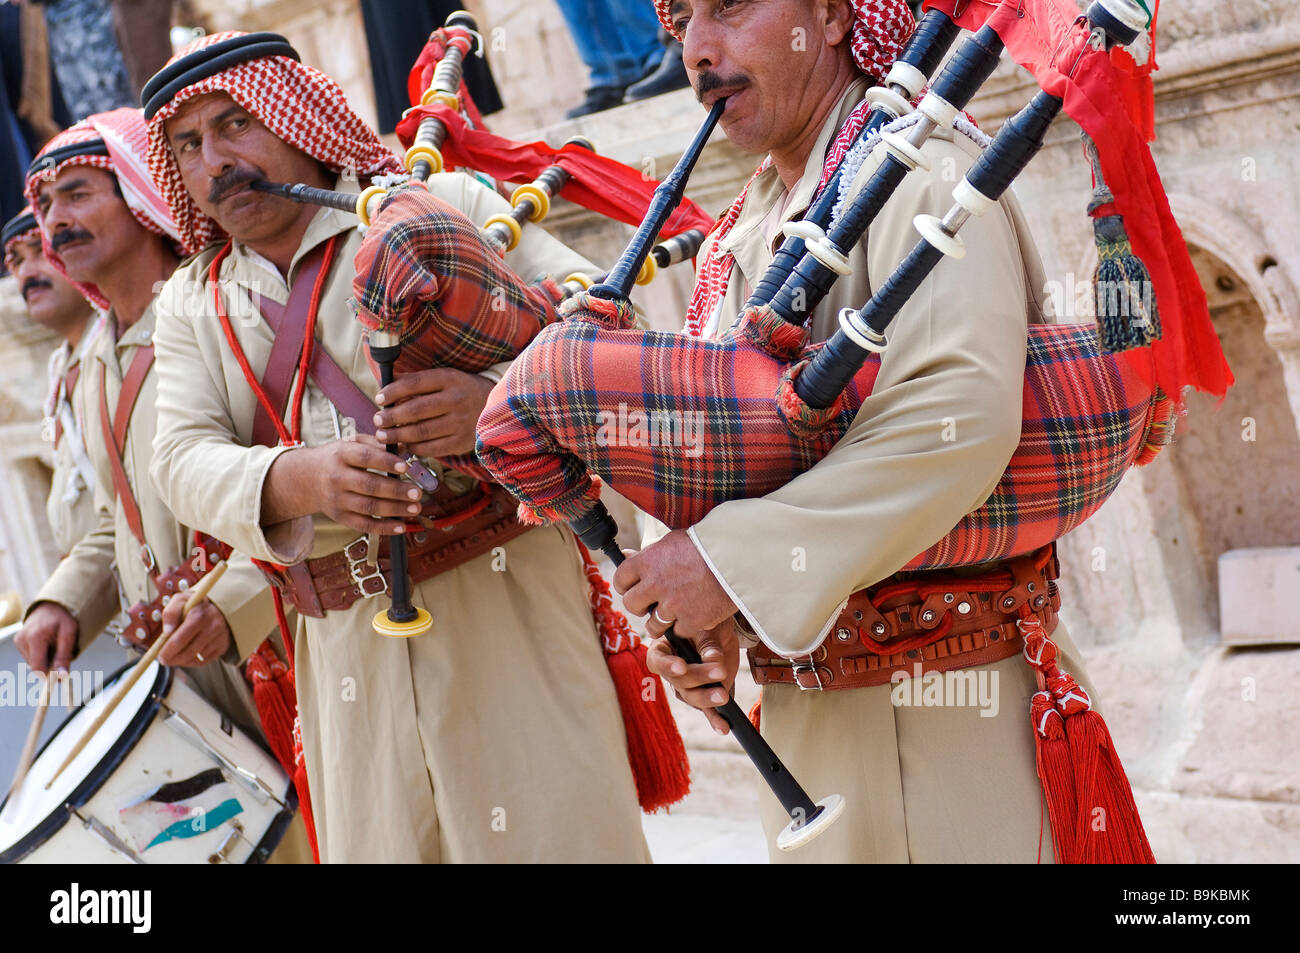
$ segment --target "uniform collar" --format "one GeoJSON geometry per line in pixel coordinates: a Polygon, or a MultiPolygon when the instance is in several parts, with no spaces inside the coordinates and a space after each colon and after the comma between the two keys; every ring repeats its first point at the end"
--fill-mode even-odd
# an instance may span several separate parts
{"type": "MultiPolygon", "coordinates": [[[[115,349],[119,355],[129,348],[147,346],[152,343],[156,322],[156,316],[154,308],[157,299],[155,296],[150,302],[139,319],[130,327],[125,330],[115,343],[115,349]]],[[[107,318],[109,328],[117,327],[115,312],[110,308],[107,318]]]]}
{"type": "MultiPolygon", "coordinates": [[[[747,280],[755,281],[771,254],[771,249],[763,250],[759,228],[785,194],[786,189],[775,167],[770,166],[754,179],[735,223],[728,235],[718,243],[718,252],[733,254],[747,280]]],[[[849,85],[821,129],[804,170],[781,217],[781,224],[804,217],[823,172],[825,158],[836,135],[865,94],[868,82],[864,76],[849,85]]],[[[778,230],[774,242],[778,245],[783,239],[778,230]]]]}

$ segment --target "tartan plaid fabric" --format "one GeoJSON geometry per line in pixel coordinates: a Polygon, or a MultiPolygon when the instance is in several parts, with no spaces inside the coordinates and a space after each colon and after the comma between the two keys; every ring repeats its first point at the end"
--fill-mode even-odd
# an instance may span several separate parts
{"type": "MultiPolygon", "coordinates": [[[[579,319],[546,327],[490,397],[479,424],[478,456],[494,478],[522,500],[521,511],[541,520],[571,519],[584,512],[592,491],[591,472],[671,527],[690,527],[720,502],[768,493],[812,466],[843,436],[877,377],[878,359],[863,367],[820,433],[798,439],[786,423],[776,398],[790,374],[791,361],[773,356],[758,345],[765,329],[748,314],[734,332],[714,341],[661,332],[604,329],[579,319]]],[[[1151,414],[1152,392],[1124,362],[1100,351],[1092,325],[1033,326],[1029,330],[1022,440],[994,494],[944,538],[909,563],[910,570],[951,567],[1022,554],[1054,540],[1093,514],[1113,491],[1143,445],[1151,414]]],[[[818,345],[801,353],[805,360],[818,345]]]]}
{"type": "Polygon", "coordinates": [[[380,329],[399,335],[404,346],[396,368],[397,372],[443,366],[474,373],[516,357],[543,327],[556,319],[554,299],[544,286],[525,284],[481,237],[478,228],[461,212],[420,187],[406,187],[391,192],[371,224],[354,259],[356,274],[353,285],[358,321],[368,330],[380,329]]]}

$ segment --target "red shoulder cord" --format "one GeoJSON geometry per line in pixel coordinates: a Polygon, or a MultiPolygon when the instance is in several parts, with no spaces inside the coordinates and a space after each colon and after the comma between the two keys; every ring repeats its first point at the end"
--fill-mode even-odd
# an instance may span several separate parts
{"type": "MultiPolygon", "coordinates": [[[[321,269],[314,285],[304,332],[304,341],[298,367],[297,377],[290,401],[290,427],[286,429],[280,414],[272,405],[268,396],[255,375],[235,334],[223,302],[218,282],[221,265],[231,251],[232,243],[228,241],[213,259],[208,271],[208,279],[213,291],[214,306],[228,344],[237,361],[248,384],[274,424],[281,446],[293,446],[301,443],[301,406],[315,338],[315,329],[320,301],[326,278],[330,271],[338,240],[337,234],[327,244],[321,269]]],[[[284,610],[282,596],[278,587],[272,586],[275,612],[288,658],[289,667],[293,667],[292,639],[284,610]]],[[[283,568],[255,559],[253,563],[261,568],[283,568]]]]}
{"type": "Polygon", "coordinates": [[[299,360],[297,377],[290,401],[291,412],[290,427],[286,430],[280,413],[276,411],[252,370],[245,354],[235,335],[222,299],[218,282],[220,267],[231,251],[232,243],[228,241],[213,259],[208,272],[208,279],[213,291],[214,306],[227,341],[248,384],[274,424],[281,446],[293,446],[301,443],[301,413],[302,401],[315,338],[314,334],[320,300],[326,278],[329,273],[335,253],[338,239],[336,234],[327,244],[321,269],[314,285],[304,332],[304,341],[299,360]]]}

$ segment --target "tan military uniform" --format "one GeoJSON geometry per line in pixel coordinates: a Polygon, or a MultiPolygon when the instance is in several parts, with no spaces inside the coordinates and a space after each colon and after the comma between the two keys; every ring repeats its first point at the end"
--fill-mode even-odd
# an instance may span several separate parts
{"type": "MultiPolygon", "coordinates": [[[[114,564],[125,605],[152,599],[155,594],[140,546],[128,526],[123,507],[117,505],[110,461],[101,428],[99,400],[101,381],[105,382],[109,412],[115,413],[123,379],[138,349],[151,344],[156,321],[152,306],[114,341],[114,317],[88,353],[79,388],[81,417],[86,423],[85,441],[96,475],[99,518],[96,530],[76,545],[42,588],[36,600],[53,601],[68,608],[80,620],[79,649],[84,648],[118,607],[116,594],[111,603],[95,595],[93,581],[114,564]]],[[[250,690],[238,667],[240,659],[253,651],[276,626],[270,593],[260,573],[244,558],[233,562],[208,598],[225,614],[235,643],[222,661],[186,671],[206,698],[255,736],[262,737],[250,690]]],[[[193,531],[179,523],[154,491],[148,475],[156,422],[157,374],[152,369],[141,387],[127,431],[123,467],[139,507],[145,538],[160,572],[192,558],[193,531]]]]}
{"type": "MultiPolygon", "coordinates": [[[[643,861],[647,857],[618,705],[598,644],[577,551],[567,530],[547,526],[413,587],[413,602],[432,613],[433,631],[407,641],[375,635],[370,620],[387,604],[384,596],[298,622],[295,646],[304,749],[322,861],[643,861]]],[[[195,300],[215,251],[210,249],[179,270],[159,296],[160,418],[153,478],[182,520],[208,529],[255,557],[283,564],[337,552],[358,534],[320,515],[263,528],[260,511],[264,475],[283,448],[250,446],[256,401],[205,298],[195,300]]],[[[324,209],[313,218],[289,268],[292,281],[302,255],[335,234],[343,237],[318,310],[318,343],[369,398],[379,390],[367,362],[361,330],[347,305],[360,238],[350,214],[324,209]]],[[[250,288],[283,304],[289,295],[275,268],[237,243],[221,269],[221,291],[243,350],[260,379],[272,345],[272,333],[251,308],[250,288]]],[[[524,279],[590,269],[590,265],[533,226],[507,260],[524,279]]],[[[508,208],[503,199],[462,175],[438,175],[430,189],[478,222],[508,208]]],[[[306,391],[301,438],[309,447],[331,441],[348,426],[311,380],[306,391]]],[[[457,474],[446,473],[448,484],[466,486],[457,474]]]]}
{"type": "MultiPolygon", "coordinates": [[[[53,448],[54,464],[46,507],[47,518],[55,544],[61,556],[66,556],[78,540],[94,529],[97,521],[94,497],[95,480],[93,466],[85,452],[81,420],[77,414],[83,360],[97,329],[98,315],[92,315],[75,347],[63,342],[50,357],[50,374],[55,388],[52,417],[45,424],[53,448]]],[[[105,576],[105,584],[115,591],[111,576],[105,576]]]]}
{"type": "MultiPolygon", "coordinates": [[[[771,649],[793,658],[818,646],[851,593],[892,575],[988,497],[1019,440],[1027,321],[1042,321],[1043,270],[1016,199],[1012,196],[961,230],[968,253],[963,260],[944,259],[891,326],[878,380],[846,436],[812,469],[766,497],[723,504],[690,531],[698,547],[755,632],[771,649]]],[[[848,801],[846,815],[820,839],[790,855],[771,850],[773,860],[874,862],[1035,861],[1039,852],[1040,794],[1028,708],[1035,681],[1023,659],[1017,656],[969,670],[997,677],[996,705],[892,705],[891,686],[820,692],[778,684],[763,687],[762,732],[814,799],[840,792],[848,801]]],[[[814,315],[814,339],[831,336],[841,307],[860,308],[917,243],[914,215],[946,213],[956,183],[980,152],[968,138],[950,131],[937,134],[923,149],[932,169],[912,171],[849,257],[853,275],[840,279],[814,315]]],[[[848,91],[822,131],[804,175],[784,208],[785,188],[773,167],[757,178],[723,247],[737,259],[721,314],[733,319],[782,240],[779,224],[802,215],[818,182],[826,149],[867,85],[861,80],[848,91]]],[[[1090,689],[1073,645],[1059,626],[1053,637],[1062,650],[1062,666],[1090,689]]],[[[788,818],[765,789],[761,812],[770,843],[788,818]]],[[[879,163],[878,152],[859,174],[858,187],[879,163]]],[[[1044,832],[1042,857],[1052,857],[1050,833],[1044,832]]]]}

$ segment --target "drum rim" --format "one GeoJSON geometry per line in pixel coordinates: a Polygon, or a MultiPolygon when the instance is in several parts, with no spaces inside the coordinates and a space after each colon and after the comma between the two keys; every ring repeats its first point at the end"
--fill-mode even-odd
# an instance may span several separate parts
{"type": "MultiPolygon", "coordinates": [[[[93,796],[112,773],[130,753],[142,737],[161,707],[160,698],[167,693],[172,683],[173,671],[169,666],[159,664],[157,674],[145,702],[132,718],[122,735],[105,753],[98,763],[61,803],[54,807],[50,814],[12,845],[0,853],[0,864],[11,864],[20,861],[61,829],[70,817],[69,807],[81,807],[93,796]]],[[[90,700],[88,699],[61,723],[59,727],[41,747],[34,760],[39,759],[49,745],[90,700]]],[[[130,662],[112,674],[103,687],[104,692],[135,665],[130,662]]],[[[0,811],[7,801],[7,796],[0,804],[0,811]]],[[[90,697],[99,697],[100,692],[90,697]]]]}

